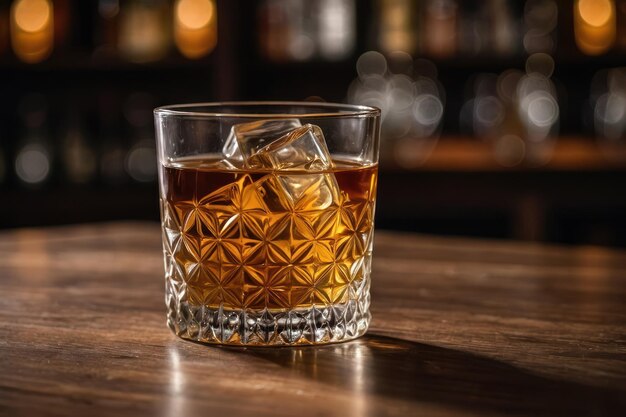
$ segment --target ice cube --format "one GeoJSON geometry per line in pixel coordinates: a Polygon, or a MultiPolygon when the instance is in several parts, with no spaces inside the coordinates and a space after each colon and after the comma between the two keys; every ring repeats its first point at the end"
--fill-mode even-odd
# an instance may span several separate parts
{"type": "MultiPolygon", "coordinates": [[[[289,208],[299,211],[305,211],[325,209],[338,202],[340,197],[340,191],[334,174],[328,171],[332,166],[332,161],[322,131],[318,126],[308,124],[296,128],[283,136],[260,148],[254,153],[250,154],[244,153],[244,162],[248,168],[270,168],[276,171],[258,183],[261,187],[270,185],[273,192],[267,192],[265,197],[274,198],[277,193],[282,201],[287,201],[289,208]],[[286,173],[285,171],[302,171],[300,172],[286,173]]],[[[268,206],[273,205],[268,201],[268,206]]]]}
{"type": "Polygon", "coordinates": [[[282,185],[282,188],[293,202],[295,210],[300,211],[323,210],[333,205],[339,203],[340,191],[334,174],[330,173],[319,173],[315,174],[304,174],[292,175],[278,174],[278,179],[282,185]]]}
{"type": "Polygon", "coordinates": [[[224,161],[227,161],[234,165],[234,164],[241,165],[243,162],[243,156],[240,151],[238,145],[236,137],[234,131],[234,126],[233,126],[227,139],[223,147],[222,152],[224,156],[224,161]]]}
{"type": "Polygon", "coordinates": [[[225,157],[224,159],[235,166],[243,166],[244,158],[242,151],[247,155],[253,154],[262,147],[282,136],[292,130],[301,126],[299,119],[283,119],[281,120],[259,120],[252,122],[237,124],[232,127],[223,148],[222,152],[225,157]]]}
{"type": "Polygon", "coordinates": [[[258,191],[267,208],[271,211],[277,213],[294,211],[301,212],[323,210],[335,205],[339,205],[341,196],[334,174],[328,173],[305,174],[301,173],[287,174],[273,173],[265,176],[255,182],[258,191]]]}
{"type": "Polygon", "coordinates": [[[244,146],[239,139],[239,143],[244,157],[244,164],[249,168],[271,168],[277,170],[293,170],[322,171],[332,167],[332,161],[321,129],[317,125],[306,124],[305,126],[298,127],[262,146],[244,146]]]}

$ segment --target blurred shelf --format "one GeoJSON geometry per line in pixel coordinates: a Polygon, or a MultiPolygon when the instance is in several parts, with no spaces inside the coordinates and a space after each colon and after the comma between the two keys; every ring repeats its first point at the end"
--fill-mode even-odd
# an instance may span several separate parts
{"type": "Polygon", "coordinates": [[[254,56],[254,63],[258,68],[285,70],[307,70],[312,69],[329,70],[335,68],[342,68],[348,66],[355,68],[355,63],[359,56],[357,53],[355,55],[340,59],[333,60],[329,60],[317,57],[306,60],[286,60],[278,61],[269,59],[262,56],[254,56]]]}
{"type": "MultiPolygon", "coordinates": [[[[510,68],[524,69],[528,55],[525,51],[508,55],[496,55],[485,53],[474,55],[459,54],[452,57],[439,57],[421,53],[412,54],[414,59],[425,59],[431,61],[441,70],[458,70],[495,72],[510,68]]],[[[350,68],[356,77],[355,63],[360,54],[355,54],[347,58],[338,60],[327,60],[316,58],[306,61],[274,61],[261,57],[255,57],[256,68],[275,71],[331,71],[339,69],[350,68]]],[[[626,52],[612,52],[596,56],[589,56],[576,52],[564,52],[556,53],[553,57],[557,70],[568,65],[575,65],[583,67],[613,67],[626,65],[626,52]]]]}
{"type": "Polygon", "coordinates": [[[68,53],[54,54],[47,60],[34,64],[29,64],[19,61],[15,56],[10,56],[0,59],[0,71],[24,71],[36,73],[41,72],[93,72],[114,71],[118,72],[137,71],[161,71],[194,70],[212,69],[215,65],[214,53],[197,60],[190,60],[178,54],[173,53],[166,57],[155,62],[137,63],[131,62],[116,54],[101,55],[82,53],[68,53]]]}
{"type": "Polygon", "coordinates": [[[126,185],[115,187],[83,186],[68,186],[52,185],[39,189],[0,189],[1,200],[6,204],[0,204],[0,228],[30,226],[37,226],[86,222],[105,221],[112,219],[141,219],[158,220],[159,214],[157,184],[148,184],[146,185],[126,185]]]}
{"type": "Polygon", "coordinates": [[[247,71],[254,74],[257,78],[263,79],[273,83],[283,83],[290,84],[289,87],[294,88],[293,82],[297,85],[298,89],[303,87],[303,80],[315,80],[310,84],[314,84],[318,87],[324,87],[318,82],[322,79],[324,83],[337,83],[337,81],[346,82],[348,79],[348,84],[342,85],[346,90],[350,81],[357,77],[356,66],[356,62],[357,56],[353,59],[337,61],[322,61],[318,60],[305,62],[284,62],[260,61],[247,67],[247,71]]]}
{"type": "Polygon", "coordinates": [[[535,170],[481,171],[399,171],[381,171],[378,184],[378,198],[376,212],[376,227],[416,232],[455,235],[465,235],[547,241],[565,243],[613,245],[626,246],[626,217],[626,194],[623,190],[626,179],[626,170],[616,171],[539,171],[535,170]]]}
{"type": "MultiPolygon", "coordinates": [[[[501,56],[489,54],[480,54],[473,56],[468,56],[464,55],[447,58],[442,58],[426,55],[415,54],[415,58],[424,58],[432,61],[440,69],[444,70],[448,69],[453,70],[469,70],[473,71],[484,70],[491,72],[511,68],[524,69],[528,54],[524,52],[522,53],[517,53],[506,56],[501,56]]],[[[557,71],[561,67],[565,67],[568,65],[575,65],[583,67],[609,67],[626,65],[626,54],[623,52],[611,52],[603,55],[595,56],[590,56],[577,52],[560,52],[553,55],[557,71]]]]}
{"type": "Polygon", "coordinates": [[[357,76],[354,61],[339,61],[325,62],[321,61],[276,63],[267,61],[261,61],[242,68],[241,87],[246,93],[245,98],[263,100],[302,100],[311,96],[317,96],[329,101],[344,101],[348,87],[352,81],[357,76]]]}
{"type": "Polygon", "coordinates": [[[400,165],[386,157],[381,163],[382,169],[390,171],[404,171],[465,172],[493,172],[516,171],[522,172],[531,171],[555,171],[560,172],[575,171],[626,171],[626,146],[610,148],[602,148],[593,138],[575,137],[561,137],[557,139],[551,157],[545,164],[539,165],[530,164],[523,161],[514,166],[509,167],[501,165],[495,158],[492,144],[477,138],[465,137],[441,137],[429,157],[421,164],[412,165],[408,164],[400,165]]]}

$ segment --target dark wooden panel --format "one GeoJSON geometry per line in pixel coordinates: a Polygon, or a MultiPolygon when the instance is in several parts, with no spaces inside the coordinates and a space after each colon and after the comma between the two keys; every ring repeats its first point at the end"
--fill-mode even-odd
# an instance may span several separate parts
{"type": "Polygon", "coordinates": [[[176,339],[165,326],[161,249],[157,224],[118,223],[101,225],[7,231],[0,234],[0,415],[114,415],[127,416],[188,414],[276,416],[311,415],[423,415],[434,416],[491,415],[626,415],[626,252],[592,247],[568,248],[495,241],[438,238],[380,232],[376,241],[373,280],[373,322],[368,335],[354,342],[318,347],[282,348],[225,348],[204,346],[176,339]]]}

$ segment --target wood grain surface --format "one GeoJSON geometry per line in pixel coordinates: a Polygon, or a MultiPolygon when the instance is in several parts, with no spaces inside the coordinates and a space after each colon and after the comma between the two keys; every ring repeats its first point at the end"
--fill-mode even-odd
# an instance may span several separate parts
{"type": "Polygon", "coordinates": [[[626,252],[590,247],[568,248],[495,241],[440,238],[377,232],[372,281],[372,325],[366,337],[348,343],[318,347],[282,348],[241,348],[205,346],[177,339],[165,326],[163,276],[159,226],[145,223],[107,224],[0,232],[0,416],[64,416],[68,415],[163,416],[296,416],[465,416],[474,415],[583,416],[626,415],[626,252]]]}

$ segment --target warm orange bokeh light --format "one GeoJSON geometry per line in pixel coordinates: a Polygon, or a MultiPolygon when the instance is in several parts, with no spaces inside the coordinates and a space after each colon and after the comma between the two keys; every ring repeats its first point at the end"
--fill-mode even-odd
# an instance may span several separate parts
{"type": "Polygon", "coordinates": [[[40,62],[49,56],[52,51],[54,38],[53,11],[53,6],[50,0],[18,0],[12,4],[11,13],[11,37],[12,45],[16,55],[24,62],[33,63],[40,62]]]}
{"type": "Polygon", "coordinates": [[[579,49],[584,53],[588,55],[598,55],[606,52],[613,46],[616,36],[616,12],[615,5],[613,0],[577,0],[574,5],[574,31],[576,43],[579,49]]]}
{"type": "Polygon", "coordinates": [[[213,17],[214,9],[213,3],[209,0],[180,0],[176,5],[176,17],[177,21],[180,25],[189,29],[200,29],[208,25],[213,17]]]}
{"type": "Polygon", "coordinates": [[[206,55],[213,50],[217,42],[217,22],[216,9],[214,0],[178,0],[175,5],[174,22],[174,36],[176,45],[182,54],[189,58],[195,59],[206,55]]]}
{"type": "Polygon", "coordinates": [[[613,3],[609,0],[579,0],[578,7],[578,12],[582,20],[589,25],[597,27],[605,25],[614,13],[613,3]]]}
{"type": "Polygon", "coordinates": [[[51,5],[49,1],[45,0],[21,0],[16,3],[14,13],[15,22],[19,28],[27,32],[34,32],[41,31],[51,18],[51,5]]]}

